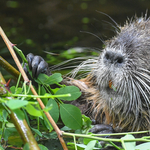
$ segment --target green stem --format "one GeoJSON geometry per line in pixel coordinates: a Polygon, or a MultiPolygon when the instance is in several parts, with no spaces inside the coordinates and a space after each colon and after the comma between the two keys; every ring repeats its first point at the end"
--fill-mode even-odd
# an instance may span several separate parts
{"type": "Polygon", "coordinates": [[[109,135],[111,136],[114,135],[112,136],[116,135],[116,136],[120,135],[133,134],[138,134],[149,133],[150,131],[148,129],[147,131],[143,131],[133,132],[127,132],[117,133],[103,134],[90,134],[93,136],[108,136],[109,135]]]}
{"type": "Polygon", "coordinates": [[[45,96],[41,95],[35,96],[36,95],[31,95],[17,94],[11,94],[10,92],[10,96],[15,97],[23,97],[36,98],[34,99],[39,98],[49,98],[62,97],[69,97],[72,95],[70,94],[56,95],[43,95],[45,96]]]}
{"type": "Polygon", "coordinates": [[[40,132],[40,126],[39,117],[37,117],[37,128],[40,132]]]}
{"type": "Polygon", "coordinates": [[[123,150],[123,149],[119,147],[111,141],[108,142],[117,149],[119,150],[123,150]]]}
{"type": "MultiPolygon", "coordinates": [[[[88,138],[96,140],[110,142],[108,141],[117,142],[122,142],[122,140],[123,139],[115,139],[107,138],[95,137],[91,135],[76,134],[72,133],[63,132],[63,135],[72,136],[80,137],[84,138],[88,138]]],[[[137,141],[146,142],[150,142],[150,140],[145,139],[141,138],[136,138],[134,139],[124,139],[123,141],[126,142],[132,142],[137,141]]]]}
{"type": "Polygon", "coordinates": [[[15,50],[20,56],[25,63],[27,63],[26,57],[24,55],[20,49],[19,49],[15,46],[12,47],[15,49],[15,50]]]}
{"type": "Polygon", "coordinates": [[[0,136],[0,142],[2,137],[3,137],[5,126],[6,122],[3,122],[2,125],[2,129],[1,127],[2,134],[0,136]]]}
{"type": "Polygon", "coordinates": [[[20,72],[17,82],[15,89],[15,94],[17,90],[17,88],[18,88],[21,77],[21,73],[20,72]]]}
{"type": "Polygon", "coordinates": [[[5,104],[6,101],[0,98],[0,102],[4,102],[5,104]]]}
{"type": "Polygon", "coordinates": [[[76,139],[74,135],[73,137],[75,145],[75,150],[77,150],[76,139]]]}

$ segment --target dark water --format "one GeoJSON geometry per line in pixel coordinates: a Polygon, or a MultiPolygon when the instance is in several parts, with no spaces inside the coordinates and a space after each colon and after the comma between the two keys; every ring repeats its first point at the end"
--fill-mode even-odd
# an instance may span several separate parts
{"type": "MultiPolygon", "coordinates": [[[[108,39],[114,35],[114,31],[115,29],[111,26],[115,26],[115,24],[107,15],[111,16],[119,25],[123,25],[128,16],[130,18],[136,14],[140,17],[142,13],[145,13],[150,7],[150,0],[13,0],[0,0],[0,25],[3,29],[9,38],[11,42],[16,44],[22,50],[24,54],[31,52],[35,54],[41,55],[46,58],[46,54],[42,51],[47,51],[51,52],[58,53],[73,47],[83,47],[102,48],[102,43],[99,39],[92,35],[84,32],[84,31],[92,33],[104,40],[108,39]],[[98,11],[108,14],[106,15],[98,12],[98,11]]],[[[0,55],[13,64],[13,61],[3,41],[0,38],[0,55]]]]}
{"type": "MultiPolygon", "coordinates": [[[[149,15],[150,4],[150,0],[0,0],[0,25],[3,29],[9,38],[11,42],[16,44],[22,50],[25,55],[31,52],[35,54],[41,55],[46,58],[44,51],[54,52],[59,54],[63,51],[73,47],[83,47],[102,48],[102,44],[101,40],[90,34],[85,33],[82,31],[88,32],[94,34],[104,40],[111,38],[114,34],[114,30],[115,23],[109,17],[113,18],[119,25],[123,25],[128,16],[129,19],[136,14],[140,17],[143,13],[144,15],[147,9],[149,15]],[[98,12],[98,11],[102,12],[108,14],[106,15],[98,12]],[[106,16],[108,15],[111,17],[106,16]]],[[[2,39],[0,39],[0,55],[12,64],[15,65],[2,39]]],[[[0,66],[0,71],[5,75],[7,74],[0,66]]],[[[56,58],[56,64],[58,63],[56,58]]]]}

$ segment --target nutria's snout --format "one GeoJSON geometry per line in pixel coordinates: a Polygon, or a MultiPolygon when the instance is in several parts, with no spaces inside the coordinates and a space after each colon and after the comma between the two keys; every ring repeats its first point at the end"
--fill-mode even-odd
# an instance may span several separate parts
{"type": "Polygon", "coordinates": [[[106,52],[103,57],[103,60],[105,64],[110,65],[112,64],[117,65],[122,65],[124,62],[124,58],[122,54],[120,53],[115,52],[111,51],[106,51],[106,52]]]}

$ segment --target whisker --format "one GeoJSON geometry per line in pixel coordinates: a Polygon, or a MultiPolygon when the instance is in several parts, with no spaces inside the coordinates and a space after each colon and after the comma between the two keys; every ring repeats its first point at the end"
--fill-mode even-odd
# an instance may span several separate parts
{"type": "Polygon", "coordinates": [[[111,17],[107,14],[103,12],[96,10],[96,12],[100,13],[106,16],[111,19],[111,22],[112,20],[114,24],[119,28],[120,28],[116,21],[111,17]]]}
{"type": "Polygon", "coordinates": [[[97,38],[105,45],[105,41],[103,41],[100,37],[93,33],[86,31],[80,31],[81,33],[85,33],[90,34],[96,37],[97,38]]]}

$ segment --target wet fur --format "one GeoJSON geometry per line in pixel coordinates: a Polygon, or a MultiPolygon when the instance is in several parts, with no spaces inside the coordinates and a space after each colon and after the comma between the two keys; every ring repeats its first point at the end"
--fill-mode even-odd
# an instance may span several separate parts
{"type": "Polygon", "coordinates": [[[119,27],[119,33],[117,30],[117,35],[111,39],[105,42],[105,47],[103,51],[100,55],[101,56],[86,60],[80,65],[72,72],[72,78],[75,78],[77,74],[81,71],[86,71],[87,77],[79,81],[72,79],[70,80],[71,84],[78,86],[84,93],[83,97],[88,102],[90,109],[89,113],[96,119],[98,123],[103,123],[112,125],[116,131],[129,131],[150,130],[150,108],[149,110],[150,102],[150,19],[143,18],[135,18],[134,21],[127,21],[123,27],[119,27]],[[104,61],[104,56],[107,51],[111,51],[114,52],[119,53],[124,57],[123,63],[119,66],[112,65],[108,64],[104,61]],[[108,86],[111,80],[112,84],[116,89],[116,91],[108,86]]]}

